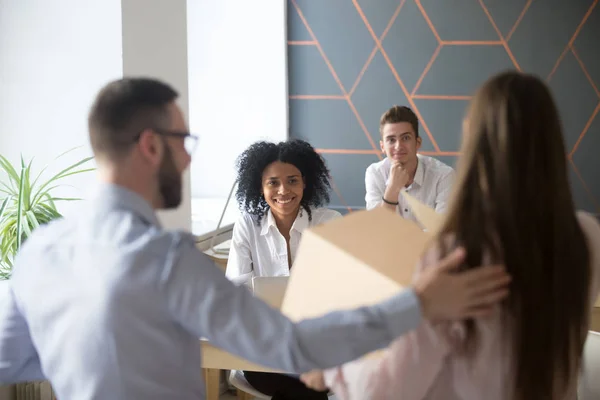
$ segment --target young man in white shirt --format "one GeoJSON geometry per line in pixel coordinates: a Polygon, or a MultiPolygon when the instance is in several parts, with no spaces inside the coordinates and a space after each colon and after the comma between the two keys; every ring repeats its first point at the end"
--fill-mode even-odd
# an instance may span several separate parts
{"type": "Polygon", "coordinates": [[[402,217],[415,221],[416,219],[405,199],[401,194],[403,190],[423,203],[433,208],[438,212],[445,212],[454,176],[454,170],[449,166],[433,158],[417,154],[422,142],[419,136],[418,123],[418,118],[409,107],[395,105],[383,114],[380,120],[381,150],[386,156],[384,160],[372,164],[367,168],[365,177],[366,195],[366,208],[371,209],[381,206],[397,211],[402,217]]]}

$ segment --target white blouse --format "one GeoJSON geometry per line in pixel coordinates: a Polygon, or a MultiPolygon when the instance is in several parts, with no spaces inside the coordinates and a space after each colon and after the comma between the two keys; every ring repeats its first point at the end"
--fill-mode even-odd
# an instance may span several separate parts
{"type": "MultiPolygon", "coordinates": [[[[253,276],[271,277],[276,276],[289,276],[288,256],[286,240],[277,228],[275,220],[270,210],[262,218],[260,224],[256,224],[251,215],[243,213],[234,226],[231,245],[226,272],[227,278],[238,284],[247,284],[251,282],[253,276]]],[[[290,231],[290,243],[291,259],[293,264],[303,231],[308,228],[341,217],[339,212],[324,208],[312,209],[312,220],[310,221],[305,210],[301,209],[290,231]]]]}

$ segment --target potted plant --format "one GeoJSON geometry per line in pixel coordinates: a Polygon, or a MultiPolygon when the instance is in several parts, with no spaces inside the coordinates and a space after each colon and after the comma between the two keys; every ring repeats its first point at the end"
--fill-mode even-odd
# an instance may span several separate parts
{"type": "MultiPolygon", "coordinates": [[[[86,166],[93,157],[87,157],[67,167],[45,180],[43,175],[48,166],[44,167],[32,180],[32,169],[33,159],[26,163],[21,155],[20,166],[15,167],[4,156],[0,155],[0,170],[4,172],[5,177],[0,179],[0,280],[9,279],[12,272],[14,258],[22,244],[37,227],[58,218],[62,217],[56,206],[56,202],[81,200],[77,198],[62,198],[55,195],[56,188],[60,187],[64,178],[94,170],[86,166]]],[[[57,159],[74,150],[74,148],[60,155],[57,159]]]]}

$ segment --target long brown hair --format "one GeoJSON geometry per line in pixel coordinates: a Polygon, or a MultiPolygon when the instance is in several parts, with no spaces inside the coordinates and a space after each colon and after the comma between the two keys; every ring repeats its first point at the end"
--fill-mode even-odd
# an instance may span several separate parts
{"type": "MultiPolygon", "coordinates": [[[[467,251],[466,269],[482,265],[485,257],[491,256],[491,262],[503,262],[512,278],[510,297],[503,303],[507,334],[511,344],[514,399],[561,399],[578,371],[589,318],[589,303],[590,257],[585,237],[576,217],[567,174],[566,154],[561,125],[555,104],[547,86],[535,76],[511,71],[494,76],[481,87],[472,100],[465,125],[462,155],[458,165],[457,180],[445,223],[439,234],[439,241],[451,234],[467,251]]],[[[467,343],[477,343],[474,325],[471,320],[467,325],[467,343]]]]}

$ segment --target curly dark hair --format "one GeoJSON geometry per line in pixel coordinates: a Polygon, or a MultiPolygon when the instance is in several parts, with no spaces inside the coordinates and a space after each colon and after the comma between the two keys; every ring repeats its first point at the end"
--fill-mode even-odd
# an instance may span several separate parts
{"type": "Polygon", "coordinates": [[[310,144],[302,140],[296,139],[278,143],[279,144],[263,141],[254,143],[237,158],[237,175],[238,187],[236,193],[236,198],[241,209],[251,215],[258,224],[269,209],[268,204],[262,194],[262,174],[266,167],[272,163],[278,161],[294,165],[301,172],[305,185],[301,202],[301,206],[307,213],[310,221],[312,217],[310,207],[320,207],[330,202],[329,192],[331,188],[330,181],[330,173],[323,159],[310,144]]]}

